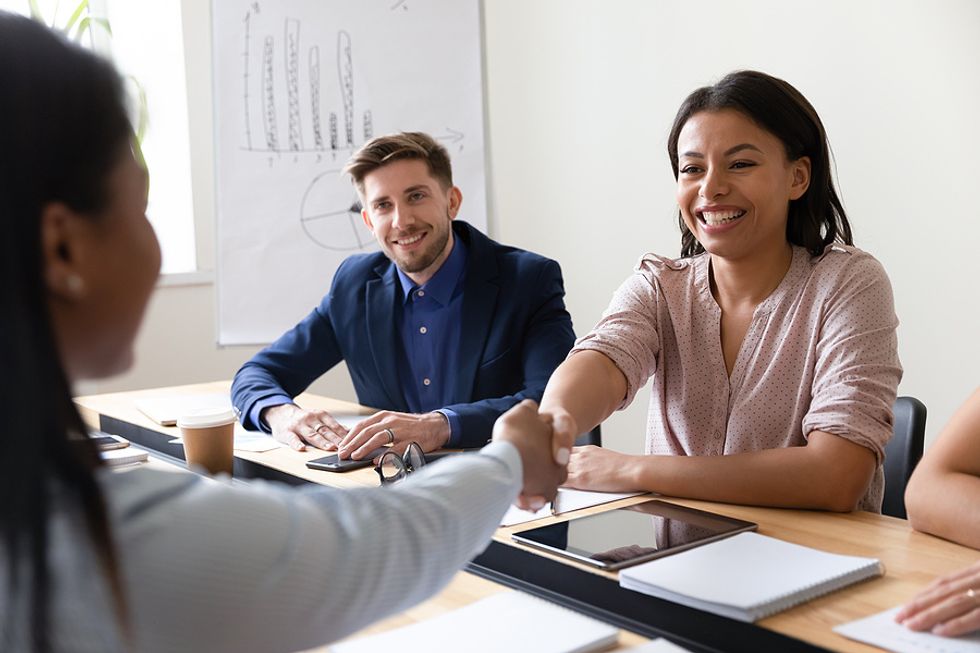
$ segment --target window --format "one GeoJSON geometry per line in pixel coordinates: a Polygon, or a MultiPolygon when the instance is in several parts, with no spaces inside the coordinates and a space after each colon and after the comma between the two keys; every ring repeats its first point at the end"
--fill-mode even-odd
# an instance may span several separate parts
{"type": "MultiPolygon", "coordinates": [[[[148,123],[141,146],[150,172],[150,192],[147,214],[157,233],[163,254],[162,273],[194,272],[197,267],[190,167],[190,152],[183,40],[180,3],[124,0],[90,0],[89,16],[108,18],[112,32],[111,36],[101,25],[91,24],[80,43],[111,57],[124,77],[136,80],[145,92],[148,123]]],[[[62,29],[83,0],[38,0],[36,4],[45,23],[62,29]]],[[[30,16],[30,0],[0,0],[0,8],[30,16]]],[[[136,85],[131,84],[134,106],[137,98],[136,85]]]]}

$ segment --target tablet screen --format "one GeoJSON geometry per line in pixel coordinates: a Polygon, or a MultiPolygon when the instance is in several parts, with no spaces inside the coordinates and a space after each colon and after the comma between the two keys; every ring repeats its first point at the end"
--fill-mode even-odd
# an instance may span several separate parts
{"type": "Polygon", "coordinates": [[[610,569],[616,569],[689,548],[740,532],[756,529],[756,524],[657,500],[646,502],[579,518],[514,534],[515,540],[573,558],[594,566],[610,569]]]}

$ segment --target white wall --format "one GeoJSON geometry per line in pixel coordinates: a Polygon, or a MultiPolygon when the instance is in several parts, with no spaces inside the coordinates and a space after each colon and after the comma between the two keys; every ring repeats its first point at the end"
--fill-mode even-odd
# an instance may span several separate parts
{"type": "MultiPolygon", "coordinates": [[[[684,95],[736,68],[758,68],[787,79],[810,98],[825,122],[837,160],[840,185],[858,244],[879,257],[892,278],[901,325],[899,335],[905,377],[899,393],[918,396],[929,406],[929,441],[980,380],[980,303],[975,285],[980,275],[975,243],[980,242],[980,207],[972,190],[978,187],[980,140],[980,4],[972,0],[825,2],[758,1],[749,3],[624,0],[486,0],[484,10],[493,236],[555,258],[564,266],[568,305],[579,335],[597,320],[610,295],[645,250],[676,256],[679,247],[665,135],[684,95]]],[[[138,365],[125,377],[81,389],[99,391],[228,378],[255,349],[215,347],[212,287],[162,287],[154,301],[138,347],[138,365]]],[[[206,3],[184,0],[196,213],[203,269],[213,264],[213,209],[208,18],[206,3]]],[[[630,409],[611,419],[605,431],[606,444],[632,453],[641,451],[646,402],[643,395],[630,409]]],[[[315,386],[316,391],[354,399],[345,370],[335,370],[315,386]]]]}

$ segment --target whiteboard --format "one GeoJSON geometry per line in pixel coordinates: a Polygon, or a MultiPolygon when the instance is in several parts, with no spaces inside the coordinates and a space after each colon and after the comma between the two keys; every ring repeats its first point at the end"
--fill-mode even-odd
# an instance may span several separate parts
{"type": "Polygon", "coordinates": [[[380,251],[368,229],[362,224],[353,185],[339,172],[353,151],[372,137],[398,131],[424,131],[434,136],[450,151],[455,181],[465,196],[459,217],[485,230],[487,222],[484,158],[480,12],[478,0],[216,0],[212,3],[214,85],[217,239],[216,275],[219,345],[266,344],[303,318],[327,293],[336,267],[352,253],[380,251]]]}

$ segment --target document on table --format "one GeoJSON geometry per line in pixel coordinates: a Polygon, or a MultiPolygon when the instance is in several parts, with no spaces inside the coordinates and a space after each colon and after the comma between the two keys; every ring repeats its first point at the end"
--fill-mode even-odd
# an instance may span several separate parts
{"type": "Polygon", "coordinates": [[[403,653],[496,653],[514,651],[534,651],[538,653],[581,653],[603,650],[618,642],[617,628],[548,601],[518,591],[504,591],[463,607],[411,625],[332,645],[330,649],[333,653],[373,653],[379,651],[403,653]]]}
{"type": "Polygon", "coordinates": [[[356,424],[370,416],[371,415],[343,412],[331,412],[330,414],[343,426],[349,430],[356,424]]]}
{"type": "Polygon", "coordinates": [[[263,452],[286,446],[265,433],[260,431],[247,431],[241,424],[236,422],[234,430],[234,449],[242,451],[263,452]]]}
{"type": "MultiPolygon", "coordinates": [[[[263,452],[286,446],[265,433],[260,431],[248,431],[241,424],[236,422],[234,426],[234,441],[233,448],[240,451],[263,452]]],[[[177,437],[167,442],[170,444],[183,444],[182,437],[177,437]]]]}
{"type": "MultiPolygon", "coordinates": [[[[621,499],[641,495],[645,492],[611,493],[579,490],[568,488],[559,488],[558,499],[558,506],[561,514],[603,504],[621,499]]],[[[551,516],[551,504],[547,503],[542,509],[535,512],[524,511],[512,505],[505,514],[500,526],[510,526],[551,516]]]]}
{"type": "Polygon", "coordinates": [[[837,626],[832,630],[848,638],[898,653],[980,653],[980,632],[954,638],[942,637],[925,632],[914,632],[895,622],[894,616],[900,608],[896,607],[869,617],[837,626]]]}
{"type": "MultiPolygon", "coordinates": [[[[263,452],[286,446],[264,432],[246,430],[240,423],[236,423],[234,433],[234,449],[242,451],[263,452]]],[[[366,417],[365,415],[345,414],[334,414],[338,422],[348,429],[366,417]]],[[[182,444],[182,439],[178,437],[170,441],[171,444],[182,444]]]]}

